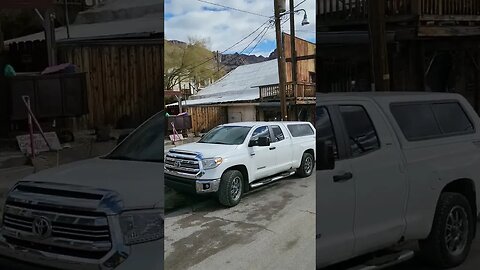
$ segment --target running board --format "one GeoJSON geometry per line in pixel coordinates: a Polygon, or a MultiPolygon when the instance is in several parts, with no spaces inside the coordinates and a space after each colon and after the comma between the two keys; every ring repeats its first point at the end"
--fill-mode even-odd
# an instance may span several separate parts
{"type": "Polygon", "coordinates": [[[270,178],[266,178],[255,182],[250,185],[252,189],[253,188],[256,188],[273,182],[286,178],[295,174],[295,171],[293,170],[277,175],[276,175],[270,178]]]}
{"type": "Polygon", "coordinates": [[[410,250],[405,250],[407,251],[402,251],[397,253],[393,253],[385,255],[384,256],[375,258],[366,262],[361,265],[347,269],[350,270],[376,270],[383,269],[408,261],[414,257],[414,251],[410,250]]]}

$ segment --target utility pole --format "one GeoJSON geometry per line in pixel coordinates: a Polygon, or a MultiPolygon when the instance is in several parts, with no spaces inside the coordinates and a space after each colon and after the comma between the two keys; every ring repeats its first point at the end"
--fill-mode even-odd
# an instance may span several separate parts
{"type": "Polygon", "coordinates": [[[290,12],[290,25],[291,47],[291,57],[292,79],[292,89],[293,93],[296,93],[297,87],[297,55],[296,48],[295,21],[295,15],[294,11],[295,7],[294,4],[294,0],[290,0],[290,8],[289,6],[290,12]]]}
{"type": "Polygon", "coordinates": [[[279,77],[279,86],[281,109],[282,121],[286,121],[288,119],[286,101],[286,77],[285,56],[284,52],[280,20],[281,16],[280,14],[285,11],[284,6],[285,0],[275,0],[274,8],[276,36],[277,52],[278,67],[279,77]]]}
{"type": "Polygon", "coordinates": [[[372,87],[372,91],[390,91],[390,79],[387,47],[385,19],[385,1],[380,1],[368,0],[368,17],[370,41],[370,51],[373,83],[372,87]]]}

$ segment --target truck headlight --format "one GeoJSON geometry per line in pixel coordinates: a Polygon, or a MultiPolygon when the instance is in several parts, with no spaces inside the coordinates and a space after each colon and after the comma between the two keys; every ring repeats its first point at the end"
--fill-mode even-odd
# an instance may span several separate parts
{"type": "Polygon", "coordinates": [[[120,217],[120,225],[123,233],[124,241],[126,245],[131,245],[138,244],[146,242],[153,241],[163,238],[164,234],[164,221],[162,217],[162,212],[159,210],[147,210],[143,211],[131,211],[122,213],[120,217]]]}
{"type": "Polygon", "coordinates": [[[207,169],[212,169],[218,167],[223,161],[224,160],[220,157],[215,157],[217,158],[210,158],[202,160],[202,164],[204,169],[209,170],[207,169]]]}

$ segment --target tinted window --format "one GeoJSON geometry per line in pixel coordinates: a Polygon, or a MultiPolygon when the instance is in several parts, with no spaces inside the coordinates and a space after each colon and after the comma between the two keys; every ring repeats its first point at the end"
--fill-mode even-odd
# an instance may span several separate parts
{"type": "Polygon", "coordinates": [[[164,152],[164,134],[165,112],[158,113],[138,128],[128,137],[111,153],[104,158],[110,159],[125,160],[140,161],[163,162],[164,152]]]}
{"type": "Polygon", "coordinates": [[[259,138],[260,137],[269,137],[270,139],[270,134],[269,130],[267,126],[264,126],[256,128],[252,134],[251,140],[252,139],[254,140],[259,138]]]}
{"type": "Polygon", "coordinates": [[[331,118],[326,107],[317,107],[316,112],[316,142],[323,141],[328,145],[332,145],[334,153],[336,159],[338,159],[338,149],[332,123],[331,118]]]}
{"type": "Polygon", "coordinates": [[[293,137],[300,137],[304,136],[313,135],[314,133],[314,132],[310,125],[306,124],[293,124],[287,126],[289,130],[293,137]]]}
{"type": "Polygon", "coordinates": [[[449,103],[443,103],[433,104],[433,109],[441,129],[443,133],[447,134],[454,133],[460,133],[473,132],[474,130],[472,124],[459,104],[455,102],[449,103]]]}
{"type": "Polygon", "coordinates": [[[391,111],[401,129],[405,136],[409,140],[419,140],[424,138],[433,137],[441,135],[441,130],[439,128],[432,110],[430,104],[408,104],[404,105],[392,105],[391,111]]]}
{"type": "Polygon", "coordinates": [[[458,102],[446,102],[444,103],[400,104],[392,105],[391,108],[392,113],[405,136],[409,140],[419,140],[447,136],[450,134],[469,133],[475,131],[472,124],[458,102]]]}
{"type": "Polygon", "coordinates": [[[361,106],[340,106],[340,111],[343,119],[350,144],[351,154],[353,157],[361,155],[368,152],[373,151],[379,148],[380,144],[374,127],[365,109],[361,106]]]}
{"type": "Polygon", "coordinates": [[[284,140],[284,138],[285,138],[283,133],[280,127],[278,126],[272,126],[273,136],[274,136],[273,141],[274,142],[276,142],[284,140]]]}

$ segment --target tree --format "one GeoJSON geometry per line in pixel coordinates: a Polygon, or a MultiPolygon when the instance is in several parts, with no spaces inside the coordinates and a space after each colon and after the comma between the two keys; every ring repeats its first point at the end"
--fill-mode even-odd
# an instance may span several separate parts
{"type": "Polygon", "coordinates": [[[188,44],[186,43],[175,41],[167,41],[165,45],[165,70],[164,75],[165,89],[169,90],[170,89],[182,82],[191,82],[197,87],[206,83],[212,80],[216,80],[225,74],[221,68],[218,72],[217,62],[214,53],[207,48],[207,40],[189,38],[188,44]]]}

